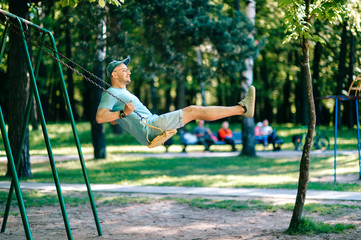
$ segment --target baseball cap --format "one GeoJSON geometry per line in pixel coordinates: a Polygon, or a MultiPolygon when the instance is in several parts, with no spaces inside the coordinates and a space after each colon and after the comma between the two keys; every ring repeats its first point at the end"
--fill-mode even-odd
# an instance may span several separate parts
{"type": "Polygon", "coordinates": [[[128,65],[131,59],[130,56],[126,56],[128,57],[123,60],[114,60],[108,64],[106,71],[107,69],[107,76],[109,77],[113,71],[116,67],[123,63],[126,65],[128,65]]]}

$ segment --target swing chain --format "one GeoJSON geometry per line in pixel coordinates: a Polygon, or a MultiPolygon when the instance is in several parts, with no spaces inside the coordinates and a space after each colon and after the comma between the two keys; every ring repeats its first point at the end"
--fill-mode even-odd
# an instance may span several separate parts
{"type": "MultiPolygon", "coordinates": [[[[11,30],[16,34],[37,47],[40,49],[52,58],[71,70],[81,76],[86,80],[94,85],[98,88],[106,92],[110,95],[124,104],[128,104],[125,101],[116,96],[112,93],[110,92],[102,86],[91,79],[84,74],[80,72],[76,69],[66,63],[58,57],[54,56],[55,55],[61,56],[61,57],[65,59],[72,64],[76,66],[97,80],[103,83],[108,87],[112,87],[111,85],[97,76],[78,64],[59,52],[41,41],[38,39],[34,37],[26,31],[24,31],[21,29],[15,24],[11,22],[5,14],[4,15],[5,17],[10,24],[31,38],[31,39],[28,38],[24,36],[14,29],[10,27],[10,31],[11,30]],[[43,49],[42,45],[43,46],[53,52],[54,55],[44,49],[43,49]],[[39,42],[42,46],[38,45],[39,42]],[[36,43],[32,40],[34,40],[38,43],[36,43]]],[[[140,118],[141,120],[145,119],[147,119],[140,114],[140,113],[135,110],[132,111],[137,114],[140,118]]],[[[26,24],[25,24],[27,29],[28,29],[28,25],[26,24]]]]}
{"type": "MultiPolygon", "coordinates": [[[[78,64],[62,54],[53,48],[44,43],[37,38],[32,36],[31,34],[17,26],[16,24],[12,23],[8,17],[3,13],[5,17],[7,23],[8,23],[15,28],[19,30],[17,31],[11,27],[10,28],[13,32],[25,40],[29,42],[34,45],[61,64],[81,76],[86,80],[93,84],[98,88],[106,92],[113,97],[121,102],[126,105],[127,103],[123,100],[116,96],[112,93],[96,82],[89,77],[79,71],[68,64],[61,60],[59,56],[65,59],[70,63],[84,71],[87,74],[91,76],[100,82],[104,83],[107,87],[112,87],[111,85],[78,64]],[[53,52],[53,54],[43,48],[42,46],[53,52]],[[25,35],[29,36],[28,39],[25,35]],[[22,32],[23,34],[19,33],[22,32]]],[[[176,134],[177,130],[169,130],[164,132],[162,129],[148,124],[148,120],[135,110],[132,112],[136,113],[142,123],[147,126],[146,138],[148,142],[147,147],[152,148],[158,146],[163,143],[175,134],[176,134]],[[149,127],[161,131],[161,134],[159,135],[150,142],[148,138],[149,132],[149,127]],[[142,122],[145,118],[146,123],[142,122]]],[[[30,29],[28,25],[25,21],[26,29],[30,29]]],[[[49,35],[51,33],[48,31],[49,35]]]]}

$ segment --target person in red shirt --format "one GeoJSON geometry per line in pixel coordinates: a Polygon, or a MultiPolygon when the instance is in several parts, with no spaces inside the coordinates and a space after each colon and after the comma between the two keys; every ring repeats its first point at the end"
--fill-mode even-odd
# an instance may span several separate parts
{"type": "Polygon", "coordinates": [[[236,151],[234,137],[233,139],[233,134],[231,130],[230,128],[229,130],[229,123],[226,121],[225,120],[222,124],[222,128],[218,130],[218,138],[220,141],[224,141],[226,144],[230,144],[232,147],[232,151],[236,151]]]}

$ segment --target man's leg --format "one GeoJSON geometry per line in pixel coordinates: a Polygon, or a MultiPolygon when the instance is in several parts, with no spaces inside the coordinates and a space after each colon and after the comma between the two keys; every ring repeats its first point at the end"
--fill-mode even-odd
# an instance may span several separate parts
{"type": "Polygon", "coordinates": [[[244,115],[247,117],[253,117],[255,100],[255,89],[252,85],[248,91],[246,97],[239,103],[240,105],[228,107],[220,106],[209,106],[205,107],[201,106],[195,106],[193,105],[182,109],[183,115],[183,119],[184,125],[193,120],[198,120],[213,121],[231,116],[240,115],[244,115]]]}
{"type": "Polygon", "coordinates": [[[226,107],[218,106],[206,106],[208,107],[198,106],[192,105],[182,109],[183,113],[183,120],[184,124],[186,124],[191,121],[194,120],[198,120],[213,121],[231,116],[238,115],[243,115],[245,109],[241,106],[226,107]]]}
{"type": "Polygon", "coordinates": [[[232,151],[236,151],[235,142],[233,138],[225,138],[225,142],[230,145],[232,146],[232,151]]]}
{"type": "Polygon", "coordinates": [[[197,144],[203,145],[205,147],[205,151],[209,151],[209,145],[206,140],[207,139],[202,139],[204,138],[200,139],[199,140],[197,144]]]}
{"type": "Polygon", "coordinates": [[[214,141],[210,138],[205,140],[207,141],[206,142],[208,146],[208,150],[210,146],[214,144],[214,141]]]}

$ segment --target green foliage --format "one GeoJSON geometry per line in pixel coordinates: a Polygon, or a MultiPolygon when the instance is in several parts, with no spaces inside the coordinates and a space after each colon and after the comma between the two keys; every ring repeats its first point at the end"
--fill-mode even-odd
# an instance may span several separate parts
{"type": "MultiPolygon", "coordinates": [[[[132,11],[137,14],[123,13],[132,20],[123,25],[123,30],[130,34],[124,43],[125,47],[137,45],[135,54],[129,48],[128,53],[138,59],[139,64],[135,71],[139,79],[155,74],[159,80],[159,87],[168,90],[172,83],[180,90],[183,82],[187,91],[186,97],[188,104],[195,104],[195,94],[201,91],[200,85],[201,81],[207,81],[208,91],[214,91],[210,84],[216,75],[225,82],[231,82],[230,79],[240,79],[240,73],[244,68],[243,63],[245,58],[249,56],[255,56],[262,44],[255,46],[253,39],[247,37],[254,30],[243,13],[238,12],[231,16],[223,10],[222,5],[217,6],[206,0],[198,1],[163,0],[164,1],[155,1],[134,2],[127,7],[127,11],[132,11]],[[203,60],[200,68],[196,52],[199,48],[203,60]],[[137,27],[136,38],[132,34],[134,27],[137,27]],[[145,34],[139,38],[139,32],[145,34]],[[191,81],[185,81],[185,77],[191,81]]],[[[239,89],[239,80],[233,85],[234,89],[239,89]]],[[[229,96],[239,96],[239,94],[228,92],[229,96]]],[[[108,52],[116,52],[113,48],[108,52]]]]}
{"type": "Polygon", "coordinates": [[[213,60],[213,65],[216,66],[219,71],[218,73],[223,73],[228,75],[231,73],[238,73],[244,70],[244,66],[239,62],[243,62],[245,58],[251,56],[255,57],[261,45],[256,45],[253,38],[249,36],[253,30],[253,26],[248,21],[242,12],[235,12],[234,16],[231,17],[218,13],[213,25],[211,27],[212,34],[209,38],[214,45],[216,50],[220,56],[213,60]]]}
{"type": "Polygon", "coordinates": [[[81,2],[87,1],[91,3],[97,1],[100,7],[105,7],[106,2],[109,2],[107,3],[115,5],[117,6],[121,6],[124,2],[124,0],[61,0],[62,7],[70,6],[71,7],[75,7],[81,2]]]}
{"type": "Polygon", "coordinates": [[[326,224],[321,222],[313,221],[312,219],[306,218],[302,218],[299,222],[299,223],[295,229],[288,229],[288,233],[293,235],[300,234],[311,234],[316,233],[314,234],[325,233],[341,233],[345,231],[345,230],[354,229],[356,228],[356,226],[352,224],[334,224],[336,225],[326,224]]]}
{"type": "MultiPolygon", "coordinates": [[[[166,112],[177,107],[178,98],[186,98],[186,104],[195,104],[197,100],[197,93],[201,92],[200,82],[207,81],[206,87],[212,94],[209,104],[218,101],[214,95],[215,89],[212,82],[219,80],[227,84],[232,83],[234,92],[224,91],[224,98],[233,99],[228,102],[239,102],[240,80],[240,72],[244,69],[243,60],[249,56],[256,56],[263,44],[255,44],[254,40],[248,37],[254,29],[242,12],[235,13],[231,8],[223,8],[223,4],[202,0],[182,1],[178,0],[144,1],[129,1],[120,7],[110,4],[108,8],[96,8],[86,1],[68,0],[62,2],[44,1],[31,5],[31,21],[53,32],[56,40],[59,53],[68,53],[70,58],[91,72],[99,66],[96,60],[97,46],[99,49],[99,36],[103,36],[100,21],[106,19],[107,29],[106,35],[107,51],[105,63],[129,55],[133,58],[130,67],[134,81],[128,88],[134,93],[152,110],[153,105],[150,92],[150,77],[155,75],[155,83],[158,96],[168,96],[167,99],[158,97],[158,105],[159,113],[166,112]],[[203,61],[201,67],[198,62],[196,49],[200,49],[203,61]],[[76,5],[76,8],[69,8],[76,5]]],[[[38,79],[40,92],[45,104],[49,104],[50,110],[45,112],[49,120],[62,120],[64,105],[58,86],[58,77],[54,62],[45,55],[38,79]]],[[[89,106],[86,98],[89,86],[82,77],[72,73],[74,88],[74,112],[78,114],[81,119],[86,120],[89,106]]],[[[70,74],[66,74],[65,79],[68,83],[70,74]]],[[[34,30],[33,36],[39,36],[34,30]]],[[[5,96],[1,101],[6,102],[5,96]]],[[[34,46],[32,51],[38,50],[34,46]]]]}
{"type": "Polygon", "coordinates": [[[350,28],[354,36],[356,36],[361,30],[361,5],[359,1],[355,0],[349,0],[347,6],[346,6],[348,14],[347,17],[349,20],[350,18],[351,26],[350,28]]]}
{"type": "MultiPolygon", "coordinates": [[[[59,52],[67,53],[66,41],[70,35],[71,59],[92,72],[98,65],[95,60],[97,42],[102,30],[98,26],[101,19],[107,19],[107,53],[105,62],[131,55],[132,82],[128,89],[138,95],[142,102],[152,110],[150,83],[151,76],[155,74],[155,85],[157,94],[158,114],[177,108],[179,83],[184,80],[186,104],[200,104],[201,83],[205,83],[207,105],[231,105],[239,101],[240,83],[240,73],[243,69],[243,59],[248,56],[255,56],[254,73],[254,84],[257,88],[257,112],[254,120],[259,121],[265,118],[278,123],[301,123],[298,116],[302,115],[300,106],[302,99],[298,94],[298,86],[301,76],[299,69],[300,51],[295,44],[282,45],[282,41],[289,32],[283,33],[284,15],[289,14],[286,8],[280,8],[277,1],[269,0],[257,0],[256,36],[254,41],[247,35],[255,31],[243,14],[243,9],[238,12],[234,11],[233,1],[224,1],[218,2],[202,0],[182,1],[127,1],[120,7],[111,4],[106,8],[95,7],[86,1],[77,1],[77,8],[63,7],[60,1],[42,1],[30,4],[30,21],[43,26],[54,34],[59,52]],[[199,66],[197,60],[197,49],[200,50],[203,66],[199,66]]],[[[312,36],[319,41],[327,41],[322,50],[319,78],[314,80],[317,84],[314,89],[319,91],[319,96],[334,95],[336,86],[335,76],[337,75],[341,26],[337,24],[331,24],[323,20],[317,20],[310,29],[312,36]]],[[[61,111],[64,107],[58,84],[58,76],[53,60],[44,54],[38,81],[38,85],[48,121],[63,121],[67,115],[61,111]]],[[[74,82],[74,110],[76,119],[87,120],[88,84],[84,79],[76,74],[72,74],[74,82]]],[[[0,66],[0,101],[6,118],[8,114],[7,48],[0,66]]],[[[330,100],[322,100],[323,114],[316,119],[322,119],[322,124],[330,124],[333,120],[334,101],[330,100]]],[[[356,36],[355,76],[359,74],[360,56],[359,37],[356,36]]],[[[312,56],[314,46],[310,44],[311,56],[310,65],[314,64],[312,56]]],[[[7,10],[7,1],[0,8],[7,10]]],[[[33,46],[33,55],[35,58],[37,49],[33,46]]],[[[345,80],[344,89],[348,89],[349,85],[345,80]]],[[[32,31],[33,36],[38,37],[38,33],[32,31]]],[[[3,31],[4,25],[0,23],[0,30],[3,31]]],[[[66,73],[66,82],[71,86],[66,73]]],[[[357,0],[352,2],[359,7],[357,0]]],[[[230,120],[239,122],[236,117],[230,120]]],[[[353,12],[356,17],[361,15],[353,12]]],[[[353,26],[351,30],[356,31],[353,26]]]]}
{"type": "Polygon", "coordinates": [[[313,25],[313,21],[318,20],[333,24],[336,22],[343,22],[349,15],[349,20],[353,22],[355,27],[360,28],[360,19],[359,15],[360,5],[354,1],[340,0],[335,1],[321,0],[313,1],[305,0],[281,0],[279,2],[279,6],[285,9],[284,22],[286,27],[285,32],[287,35],[283,42],[288,42],[292,39],[298,40],[302,38],[308,39],[310,38],[317,42],[325,43],[324,39],[318,36],[312,31],[313,25]]]}

